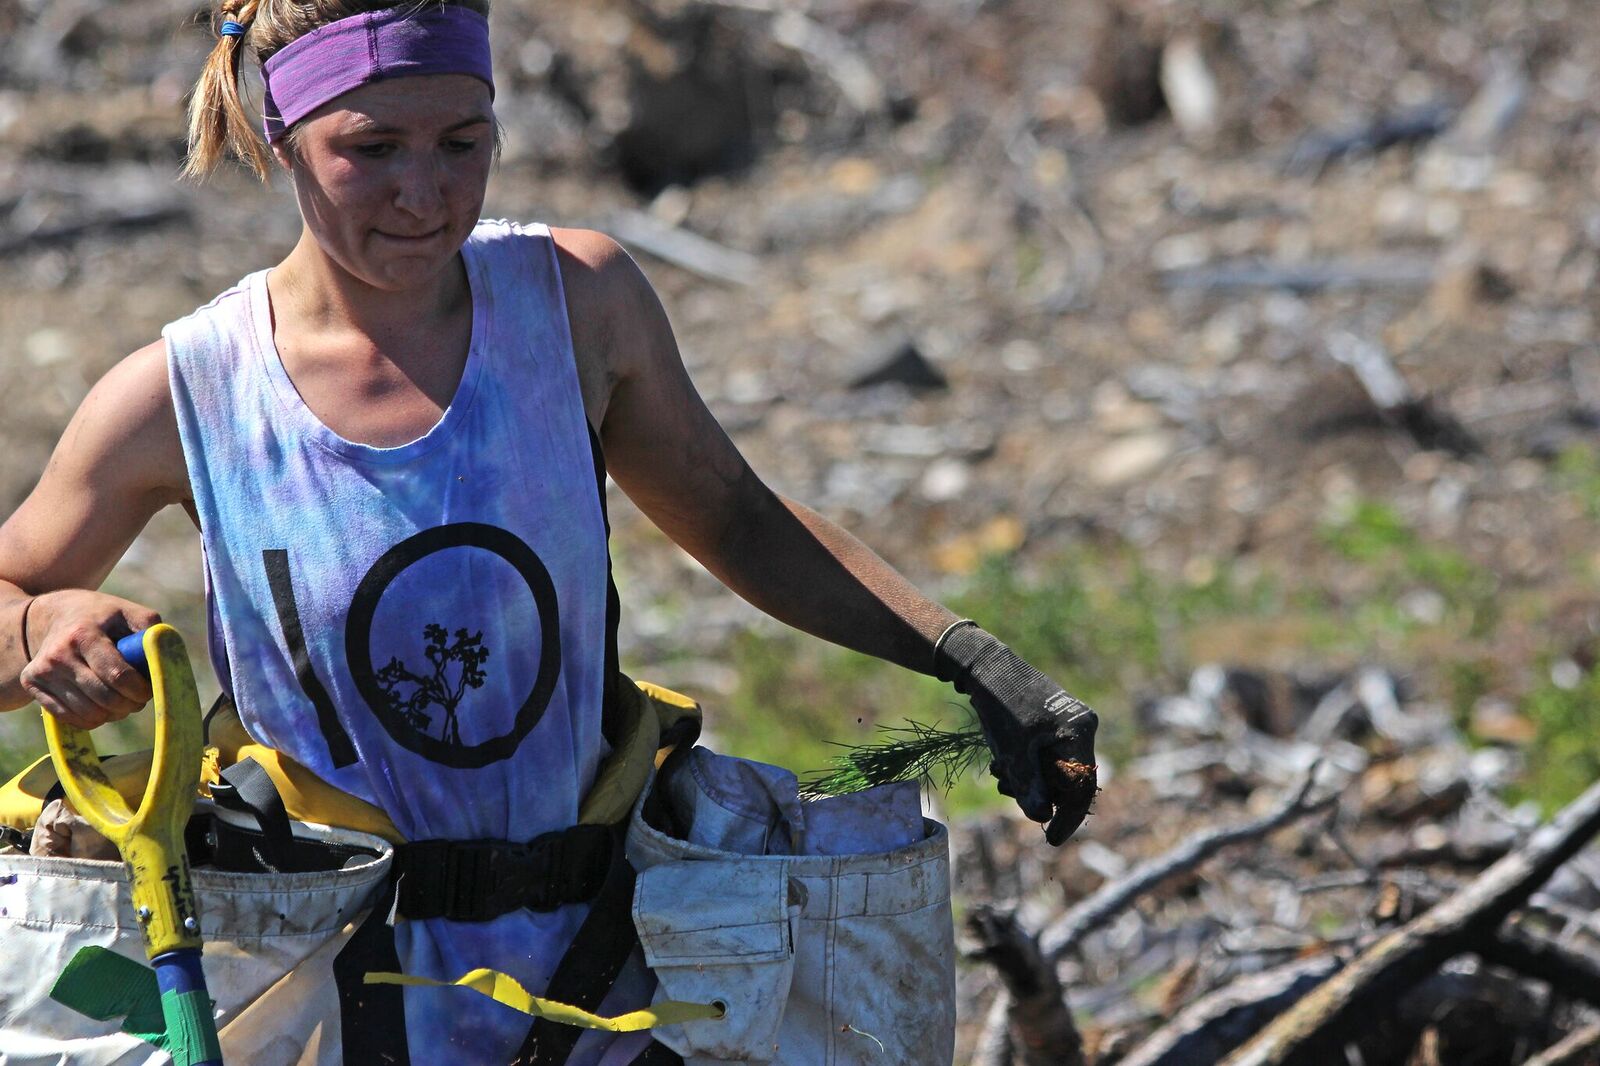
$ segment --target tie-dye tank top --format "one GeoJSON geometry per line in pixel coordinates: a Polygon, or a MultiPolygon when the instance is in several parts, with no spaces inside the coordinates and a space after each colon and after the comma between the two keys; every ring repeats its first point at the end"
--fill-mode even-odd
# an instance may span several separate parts
{"type": "MultiPolygon", "coordinates": [[[[343,439],[305,405],[276,352],[264,270],[165,330],[172,394],[202,536],[214,666],[252,738],[288,754],[329,783],[383,808],[407,839],[525,839],[571,825],[603,755],[602,704],[615,653],[615,598],[610,586],[602,463],[581,398],[554,244],[546,227],[483,221],[462,249],[472,298],[471,343],[461,381],[445,414],[428,433],[399,447],[379,448],[343,439]]],[[[486,923],[401,922],[395,932],[406,972],[452,980],[480,965],[509,971],[534,993],[542,989],[586,911],[580,904],[544,914],[521,910],[486,923]]],[[[507,1061],[529,1020],[468,991],[408,989],[406,1014],[413,1061],[507,1061]]]]}

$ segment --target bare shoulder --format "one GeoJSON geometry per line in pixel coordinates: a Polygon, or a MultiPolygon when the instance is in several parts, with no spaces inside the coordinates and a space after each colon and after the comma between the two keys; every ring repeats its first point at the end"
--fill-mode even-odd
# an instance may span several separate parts
{"type": "Polygon", "coordinates": [[[169,385],[166,341],[158,339],[118,361],[92,389],[69,424],[50,464],[53,469],[63,467],[82,476],[93,476],[94,466],[114,462],[120,475],[134,488],[172,503],[188,497],[188,479],[169,385]]]}
{"type": "Polygon", "coordinates": [[[596,273],[622,259],[628,259],[627,253],[616,240],[596,230],[552,227],[550,231],[561,259],[564,277],[570,268],[577,268],[580,272],[596,273]]]}
{"type": "Polygon", "coordinates": [[[618,313],[623,314],[622,323],[634,321],[628,313],[637,310],[641,303],[655,303],[654,292],[641,270],[624,248],[612,238],[598,231],[575,229],[551,229],[556,247],[574,330],[606,322],[616,323],[618,313]]]}
{"type": "Polygon", "coordinates": [[[646,276],[625,249],[612,238],[594,230],[551,228],[557,251],[574,349],[591,421],[598,426],[602,422],[612,394],[620,381],[634,375],[667,351],[675,352],[666,316],[646,276]]]}

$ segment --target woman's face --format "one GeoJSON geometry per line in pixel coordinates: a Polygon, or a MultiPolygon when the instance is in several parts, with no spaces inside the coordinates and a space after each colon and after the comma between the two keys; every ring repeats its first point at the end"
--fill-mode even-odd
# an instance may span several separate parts
{"type": "Polygon", "coordinates": [[[494,127],[490,89],[475,77],[451,74],[396,78],[370,83],[331,101],[298,123],[293,152],[281,142],[275,147],[280,162],[291,171],[303,220],[325,254],[352,276],[376,288],[397,292],[428,283],[450,264],[478,221],[493,157],[494,127]]]}

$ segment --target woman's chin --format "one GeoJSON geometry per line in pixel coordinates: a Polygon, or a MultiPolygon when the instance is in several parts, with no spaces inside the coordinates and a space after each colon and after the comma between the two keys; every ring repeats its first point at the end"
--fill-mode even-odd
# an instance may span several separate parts
{"type": "Polygon", "coordinates": [[[364,278],[372,287],[387,291],[401,291],[413,289],[435,282],[454,260],[455,252],[441,256],[436,250],[427,255],[386,256],[370,264],[364,278]]]}

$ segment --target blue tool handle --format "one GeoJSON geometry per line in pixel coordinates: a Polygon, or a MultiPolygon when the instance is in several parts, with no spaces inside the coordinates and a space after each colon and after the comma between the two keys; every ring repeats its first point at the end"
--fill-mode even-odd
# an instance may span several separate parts
{"type": "Polygon", "coordinates": [[[193,949],[178,949],[158,955],[151,960],[157,980],[167,1032],[167,1049],[177,1066],[222,1066],[222,1059],[212,1011],[213,1005],[208,994],[200,961],[200,951],[193,949]]]}
{"type": "Polygon", "coordinates": [[[117,650],[127,662],[142,674],[146,680],[150,680],[151,674],[143,643],[143,630],[121,638],[116,643],[117,650]]]}

